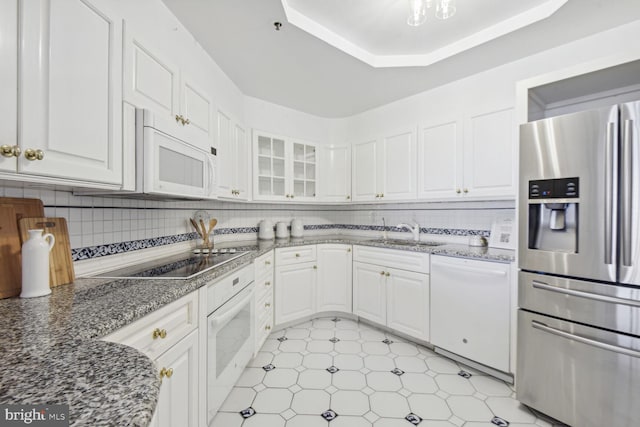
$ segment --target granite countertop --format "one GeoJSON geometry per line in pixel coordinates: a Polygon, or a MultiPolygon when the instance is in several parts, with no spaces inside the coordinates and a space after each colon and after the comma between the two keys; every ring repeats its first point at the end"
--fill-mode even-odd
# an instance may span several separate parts
{"type": "Polygon", "coordinates": [[[0,355],[4,362],[4,369],[0,379],[0,402],[7,404],[70,404],[70,426],[146,426],[150,422],[158,398],[160,383],[153,361],[135,349],[99,339],[171,302],[251,262],[257,257],[275,248],[324,243],[356,244],[502,262],[512,262],[516,256],[510,251],[448,244],[416,247],[377,241],[366,238],[339,236],[314,236],[306,238],[270,241],[228,242],[217,247],[234,247],[251,252],[189,280],[117,279],[101,279],[91,278],[77,279],[75,283],[54,288],[51,295],[29,299],[12,298],[0,300],[0,355]]]}

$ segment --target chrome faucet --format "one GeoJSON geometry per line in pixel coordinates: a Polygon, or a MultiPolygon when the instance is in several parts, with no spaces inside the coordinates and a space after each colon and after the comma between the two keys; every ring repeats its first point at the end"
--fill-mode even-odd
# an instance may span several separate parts
{"type": "Polygon", "coordinates": [[[420,239],[420,226],[417,222],[413,225],[410,225],[405,223],[401,223],[397,225],[397,228],[403,228],[408,230],[412,233],[414,242],[415,241],[419,241],[420,239]]]}

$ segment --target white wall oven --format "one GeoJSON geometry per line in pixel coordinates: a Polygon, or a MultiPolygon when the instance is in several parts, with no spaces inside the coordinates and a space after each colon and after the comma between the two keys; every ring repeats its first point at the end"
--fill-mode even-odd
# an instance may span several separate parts
{"type": "Polygon", "coordinates": [[[254,294],[253,271],[252,266],[248,266],[217,283],[209,288],[207,294],[207,351],[206,355],[207,371],[207,422],[210,423],[252,357],[254,349],[254,311],[253,298],[254,294]]]}

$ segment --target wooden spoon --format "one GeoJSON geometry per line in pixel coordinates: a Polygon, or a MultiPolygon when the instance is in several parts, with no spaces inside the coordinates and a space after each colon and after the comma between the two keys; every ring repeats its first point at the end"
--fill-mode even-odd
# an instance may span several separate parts
{"type": "Polygon", "coordinates": [[[208,232],[211,233],[211,232],[217,224],[218,220],[214,218],[210,220],[209,224],[209,228],[208,232]]]}
{"type": "Polygon", "coordinates": [[[190,221],[193,227],[194,227],[198,234],[202,236],[201,232],[198,225],[194,219],[192,218],[190,218],[190,221]]]}

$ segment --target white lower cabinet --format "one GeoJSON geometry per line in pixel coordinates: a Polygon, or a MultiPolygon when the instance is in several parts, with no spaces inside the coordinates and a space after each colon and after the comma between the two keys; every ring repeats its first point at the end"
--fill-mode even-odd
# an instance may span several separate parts
{"type": "Polygon", "coordinates": [[[375,322],[424,341],[429,341],[430,336],[429,313],[429,276],[428,272],[429,254],[355,246],[354,251],[353,276],[353,312],[362,318],[375,322]],[[412,267],[414,271],[405,270],[412,267]]]}
{"type": "Polygon", "coordinates": [[[277,286],[275,293],[276,304],[275,311],[275,323],[280,324],[291,321],[311,315],[316,312],[315,296],[316,286],[316,276],[317,265],[315,260],[310,262],[296,263],[282,266],[276,265],[275,274],[275,279],[277,286]]]}
{"type": "Polygon", "coordinates": [[[273,282],[274,280],[274,254],[272,250],[267,253],[262,255],[254,260],[255,278],[255,292],[254,296],[255,312],[255,354],[258,352],[271,332],[274,324],[273,308],[274,302],[273,282]]]}
{"type": "Polygon", "coordinates": [[[193,427],[198,425],[198,411],[200,367],[198,361],[198,292],[195,291],[103,338],[103,340],[125,344],[137,349],[154,360],[162,383],[155,413],[150,425],[156,427],[182,426],[193,427]]]}
{"type": "Polygon", "coordinates": [[[431,265],[431,344],[461,356],[504,372],[509,372],[510,348],[510,264],[464,259],[433,255],[431,265]]]}
{"type": "Polygon", "coordinates": [[[429,275],[421,273],[389,268],[386,268],[388,289],[387,300],[387,326],[398,331],[423,340],[429,341],[429,275]]]}
{"type": "Polygon", "coordinates": [[[337,244],[321,244],[317,246],[317,261],[318,266],[317,275],[317,312],[330,311],[352,312],[352,250],[351,245],[337,244]]]}
{"type": "Polygon", "coordinates": [[[381,324],[386,324],[386,280],[383,269],[376,265],[359,262],[353,262],[353,313],[365,319],[381,324]]]}
{"type": "Polygon", "coordinates": [[[157,427],[185,426],[186,427],[197,426],[198,411],[198,332],[194,331],[155,360],[162,378],[162,383],[154,417],[157,421],[157,427]]]}

